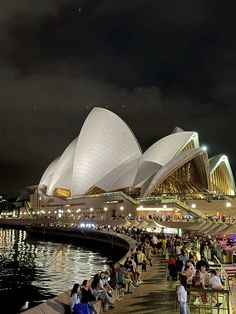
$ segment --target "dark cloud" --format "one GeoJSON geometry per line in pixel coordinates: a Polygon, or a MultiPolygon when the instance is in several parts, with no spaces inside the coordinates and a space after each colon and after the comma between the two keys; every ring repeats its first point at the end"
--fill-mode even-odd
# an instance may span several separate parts
{"type": "Polygon", "coordinates": [[[167,135],[177,125],[187,130],[199,131],[200,141],[209,145],[209,155],[225,153],[230,157],[231,165],[235,167],[236,151],[232,144],[232,136],[234,129],[236,77],[234,26],[234,2],[230,1],[225,4],[203,0],[193,1],[151,1],[85,0],[81,1],[63,0],[38,1],[34,0],[13,1],[0,1],[0,100],[1,130],[2,138],[0,160],[1,177],[0,184],[0,193],[18,194],[26,184],[37,184],[47,165],[62,152],[71,141],[78,135],[82,125],[91,109],[95,106],[105,107],[115,112],[131,127],[144,150],[161,137],[167,135]]]}

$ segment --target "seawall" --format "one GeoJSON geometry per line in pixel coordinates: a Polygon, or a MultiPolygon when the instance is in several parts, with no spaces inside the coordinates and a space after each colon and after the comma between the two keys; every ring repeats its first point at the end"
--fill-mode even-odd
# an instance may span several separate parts
{"type": "MultiPolygon", "coordinates": [[[[29,222],[29,221],[13,219],[0,219],[0,227],[24,229],[29,235],[46,239],[63,240],[74,242],[75,241],[84,245],[94,244],[95,243],[99,244],[98,251],[103,247],[106,247],[111,252],[116,252],[115,256],[122,256],[118,261],[123,262],[130,253],[131,249],[136,249],[136,244],[135,240],[122,234],[119,234],[112,231],[99,231],[94,229],[67,227],[58,227],[50,226],[50,224],[34,224],[34,221],[29,222]]],[[[67,291],[53,298],[49,299],[45,302],[35,306],[25,311],[24,314],[36,314],[40,313],[55,314],[64,314],[66,307],[69,303],[70,299],[70,291],[67,291]]],[[[101,302],[97,301],[95,305],[99,314],[101,311],[101,302]]]]}

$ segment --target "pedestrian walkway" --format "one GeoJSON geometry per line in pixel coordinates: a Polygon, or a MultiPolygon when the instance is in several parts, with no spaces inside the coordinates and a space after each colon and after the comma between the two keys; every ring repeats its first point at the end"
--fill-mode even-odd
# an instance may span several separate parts
{"type": "Polygon", "coordinates": [[[141,279],[145,282],[135,289],[132,295],[125,295],[124,299],[115,303],[115,309],[109,310],[109,314],[133,314],[131,313],[140,314],[154,314],[158,313],[167,314],[178,313],[176,310],[176,281],[167,281],[166,277],[167,263],[165,257],[161,255],[160,256],[154,255],[153,260],[153,266],[149,267],[147,271],[141,274],[141,279]]]}

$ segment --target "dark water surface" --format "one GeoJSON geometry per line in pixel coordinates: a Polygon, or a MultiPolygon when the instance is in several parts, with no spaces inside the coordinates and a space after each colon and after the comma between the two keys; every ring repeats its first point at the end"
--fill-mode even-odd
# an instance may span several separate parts
{"type": "Polygon", "coordinates": [[[22,305],[28,300],[30,307],[35,305],[37,301],[41,301],[69,290],[75,282],[81,283],[85,279],[89,279],[96,273],[107,268],[107,266],[111,261],[100,253],[96,253],[98,247],[93,250],[84,248],[75,244],[63,243],[59,243],[29,238],[26,231],[0,228],[0,313],[8,313],[11,314],[19,313],[22,305]],[[8,309],[4,312],[3,307],[8,309]]]}

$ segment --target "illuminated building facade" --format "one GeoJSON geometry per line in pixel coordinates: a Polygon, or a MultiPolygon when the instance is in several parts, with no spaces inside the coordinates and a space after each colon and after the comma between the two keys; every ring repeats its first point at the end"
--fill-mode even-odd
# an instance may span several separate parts
{"type": "Polygon", "coordinates": [[[176,197],[180,199],[194,195],[202,195],[221,194],[231,196],[235,196],[235,182],[227,156],[223,155],[216,156],[209,159],[207,151],[200,146],[197,132],[183,130],[177,127],[168,135],[155,143],[143,153],[135,136],[125,122],[112,112],[103,108],[94,108],[90,113],[84,123],[78,137],[73,140],[59,158],[55,159],[44,172],[37,188],[33,191],[31,201],[32,207],[42,210],[42,202],[46,211],[52,205],[53,209],[63,206],[71,206],[76,210],[86,209],[91,213],[93,208],[100,208],[104,214],[107,202],[113,202],[113,209],[129,208],[129,214],[135,216],[136,207],[146,200],[155,199],[157,204],[165,196],[176,197]]]}

